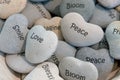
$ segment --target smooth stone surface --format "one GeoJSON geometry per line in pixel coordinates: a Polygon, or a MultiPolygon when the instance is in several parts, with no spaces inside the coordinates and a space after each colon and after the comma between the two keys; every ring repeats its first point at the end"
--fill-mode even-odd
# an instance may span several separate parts
{"type": "Polygon", "coordinates": [[[60,15],[60,5],[62,1],[63,0],[50,0],[44,4],[45,8],[52,13],[58,15],[60,15]]]}
{"type": "Polygon", "coordinates": [[[91,48],[87,47],[83,47],[85,48],[82,48],[79,50],[78,51],[76,54],[76,58],[80,59],[81,60],[93,63],[97,68],[99,73],[99,77],[98,80],[106,80],[107,76],[109,75],[112,70],[114,64],[114,60],[111,58],[107,49],[103,49],[95,50],[91,48]]]}
{"type": "Polygon", "coordinates": [[[120,0],[98,0],[99,3],[103,6],[107,8],[113,8],[119,5],[120,5],[120,0]]]}
{"type": "Polygon", "coordinates": [[[59,41],[58,44],[56,51],[55,51],[53,56],[52,54],[52,56],[48,61],[54,62],[56,65],[59,65],[59,62],[65,57],[75,57],[75,54],[77,50],[72,46],[67,43],[63,41],[59,41]]]}
{"type": "Polygon", "coordinates": [[[11,16],[6,20],[0,35],[0,51],[4,52],[8,54],[15,54],[20,53],[24,44],[26,35],[28,31],[27,27],[28,25],[28,21],[26,17],[24,15],[20,14],[15,14],[11,16]]]}
{"type": "Polygon", "coordinates": [[[56,65],[50,62],[45,62],[41,64],[40,64],[31,72],[26,76],[24,80],[65,80],[63,79],[59,76],[59,71],[56,65]]]}
{"type": "Polygon", "coordinates": [[[55,32],[59,40],[63,40],[63,36],[61,32],[61,28],[60,23],[62,18],[58,17],[53,17],[53,18],[49,20],[45,18],[41,18],[36,21],[35,24],[36,25],[40,25],[44,26],[45,29],[51,31],[55,32]]]}
{"type": "Polygon", "coordinates": [[[63,17],[68,13],[72,12],[76,12],[82,15],[87,22],[91,17],[94,11],[95,7],[94,1],[92,0],[63,0],[60,6],[60,12],[62,17],[63,17]]]}
{"type": "Polygon", "coordinates": [[[91,19],[90,18],[90,23],[91,23],[101,26],[102,28],[106,28],[111,22],[119,20],[120,13],[119,13],[114,9],[106,9],[100,6],[101,5],[96,5],[95,11],[91,19]]]}
{"type": "Polygon", "coordinates": [[[51,17],[50,13],[46,10],[42,4],[34,4],[30,2],[28,2],[26,7],[22,12],[22,14],[26,16],[29,22],[29,24],[28,28],[32,28],[33,25],[36,21],[37,20],[40,18],[45,18],[50,19],[51,17]]]}
{"type": "Polygon", "coordinates": [[[55,51],[57,47],[58,41],[58,39],[55,33],[51,31],[47,31],[42,27],[44,26],[38,25],[36,26],[35,26],[29,31],[27,36],[26,45],[25,56],[27,60],[31,63],[35,63],[35,64],[43,62],[52,56],[55,51]]]}
{"type": "Polygon", "coordinates": [[[102,29],[102,28],[97,25],[92,24],[85,22],[85,21],[81,15],[77,13],[72,12],[74,13],[69,13],[65,16],[64,17],[61,21],[61,29],[64,39],[69,43],[73,45],[78,47],[81,46],[89,46],[97,43],[101,41],[104,35],[104,33],[102,29]]]}
{"type": "Polygon", "coordinates": [[[29,1],[38,2],[45,2],[50,0],[31,0],[29,1]]]}
{"type": "Polygon", "coordinates": [[[66,80],[97,80],[98,78],[98,73],[97,69],[93,64],[89,62],[85,62],[80,60],[73,57],[67,57],[63,58],[64,59],[60,62],[59,67],[60,73],[62,77],[66,80]]]}
{"type": "Polygon", "coordinates": [[[19,73],[28,73],[32,71],[35,67],[35,65],[29,63],[25,58],[25,56],[21,55],[16,54],[18,55],[6,55],[6,62],[9,67],[13,70],[19,73]]]}
{"type": "Polygon", "coordinates": [[[120,6],[119,6],[115,8],[119,13],[120,11],[120,6]]]}
{"type": "Polygon", "coordinates": [[[113,58],[118,59],[120,59],[120,53],[119,55],[120,49],[119,50],[120,46],[120,21],[115,21],[110,24],[108,26],[105,32],[105,34],[107,41],[109,45],[110,54],[113,58]]]}
{"type": "Polygon", "coordinates": [[[0,18],[5,19],[9,17],[9,16],[14,14],[17,13],[21,12],[25,7],[27,2],[27,0],[1,0],[0,3],[0,18]]]}
{"type": "Polygon", "coordinates": [[[21,80],[25,80],[23,79],[29,74],[22,74],[21,80]]]}
{"type": "Polygon", "coordinates": [[[4,21],[0,19],[0,33],[4,25],[4,21]]]}
{"type": "Polygon", "coordinates": [[[7,65],[5,61],[5,55],[4,54],[0,52],[0,80],[20,80],[20,74],[13,72],[7,65]]]}

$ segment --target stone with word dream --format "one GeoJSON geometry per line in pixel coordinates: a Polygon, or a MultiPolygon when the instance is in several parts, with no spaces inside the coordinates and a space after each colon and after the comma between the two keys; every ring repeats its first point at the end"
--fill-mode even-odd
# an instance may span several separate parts
{"type": "Polygon", "coordinates": [[[35,24],[36,25],[40,25],[44,26],[45,29],[48,30],[55,32],[58,37],[59,40],[63,40],[63,36],[61,32],[61,28],[60,23],[62,18],[58,17],[54,17],[51,19],[41,18],[36,21],[35,24]]]}
{"type": "Polygon", "coordinates": [[[76,49],[74,47],[63,41],[59,41],[58,44],[56,51],[55,51],[53,56],[52,54],[52,56],[48,61],[54,62],[55,64],[59,65],[59,62],[65,57],[67,57],[72,56],[70,57],[75,57],[76,51],[76,49]]]}
{"type": "Polygon", "coordinates": [[[60,16],[60,5],[62,1],[63,0],[50,0],[44,3],[45,8],[51,12],[52,13],[60,16]]]}
{"type": "Polygon", "coordinates": [[[90,18],[90,23],[96,24],[102,27],[102,28],[106,28],[111,22],[119,20],[119,18],[120,14],[114,9],[106,9],[103,7],[99,5],[96,5],[96,8],[94,13],[91,19],[90,18]]]}
{"type": "Polygon", "coordinates": [[[45,9],[43,5],[39,3],[40,4],[34,4],[30,2],[28,2],[26,7],[22,12],[22,14],[26,16],[29,22],[29,24],[28,28],[32,28],[32,27],[36,20],[38,20],[40,18],[45,18],[50,19],[51,17],[50,13],[45,9]]]}
{"type": "Polygon", "coordinates": [[[74,13],[69,13],[65,16],[64,17],[61,21],[61,29],[64,39],[69,43],[73,45],[78,47],[81,46],[89,46],[97,43],[101,41],[104,35],[104,33],[102,29],[102,28],[97,25],[91,24],[86,22],[80,14],[76,13],[72,12],[74,13]]]}
{"type": "Polygon", "coordinates": [[[99,73],[99,77],[98,80],[106,80],[106,79],[112,70],[113,69],[114,61],[110,56],[108,50],[107,49],[103,49],[95,50],[91,48],[87,47],[86,47],[79,49],[77,53],[76,54],[76,58],[80,59],[81,60],[93,63],[97,68],[99,73]]]}
{"type": "Polygon", "coordinates": [[[113,8],[119,5],[120,5],[120,0],[98,0],[99,3],[103,6],[107,8],[113,8]]]}
{"type": "Polygon", "coordinates": [[[65,80],[63,79],[59,76],[59,72],[58,67],[53,63],[49,62],[45,62],[41,64],[40,64],[32,71],[23,79],[26,80],[65,80]]]}
{"type": "Polygon", "coordinates": [[[98,78],[98,70],[97,69],[92,63],[88,62],[82,61],[73,57],[67,57],[63,58],[64,59],[60,62],[59,66],[60,74],[65,80],[97,80],[98,78]]]}
{"type": "Polygon", "coordinates": [[[34,26],[28,33],[26,43],[25,56],[27,60],[31,63],[34,63],[35,64],[43,62],[51,57],[55,51],[57,47],[58,41],[58,39],[55,33],[51,31],[47,31],[42,27],[44,26],[38,25],[34,26]]]}
{"type": "Polygon", "coordinates": [[[60,12],[62,17],[63,17],[68,13],[72,12],[76,12],[82,15],[87,22],[91,17],[94,11],[95,7],[94,1],[92,0],[63,0],[60,6],[60,12]]]}
{"type": "Polygon", "coordinates": [[[25,7],[27,2],[27,0],[0,0],[0,18],[5,19],[9,17],[9,16],[14,14],[17,13],[21,12],[25,7]]]}
{"type": "Polygon", "coordinates": [[[50,0],[31,0],[29,1],[38,2],[45,2],[50,0]]]}
{"type": "Polygon", "coordinates": [[[0,36],[0,51],[10,54],[16,54],[21,52],[22,50],[22,48],[24,44],[26,35],[28,31],[27,27],[28,25],[28,21],[26,17],[24,15],[20,14],[15,14],[11,16],[6,20],[6,21],[2,29],[0,36]]]}
{"type": "Polygon", "coordinates": [[[0,33],[2,29],[4,24],[4,21],[0,19],[0,33]]]}
{"type": "Polygon", "coordinates": [[[108,26],[105,32],[105,35],[109,45],[110,54],[113,58],[118,59],[120,59],[120,21],[115,21],[110,24],[108,26]]]}
{"type": "Polygon", "coordinates": [[[35,65],[29,63],[25,58],[25,56],[16,54],[14,55],[6,55],[6,62],[9,67],[13,70],[19,73],[28,73],[32,71],[35,67],[35,65]]]}

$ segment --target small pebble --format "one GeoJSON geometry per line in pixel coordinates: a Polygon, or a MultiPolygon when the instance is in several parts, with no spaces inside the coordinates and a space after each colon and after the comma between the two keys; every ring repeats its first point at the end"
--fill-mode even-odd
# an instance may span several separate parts
{"type": "Polygon", "coordinates": [[[82,46],[89,46],[97,43],[101,41],[104,35],[104,33],[102,29],[102,28],[97,25],[91,24],[86,22],[80,14],[76,13],[72,12],[74,13],[69,13],[65,16],[64,17],[61,21],[61,29],[64,39],[70,44],[77,47],[82,46]]]}
{"type": "Polygon", "coordinates": [[[112,70],[114,63],[114,61],[110,56],[107,49],[103,49],[95,50],[91,48],[87,47],[83,47],[85,48],[82,48],[79,50],[78,51],[76,54],[76,58],[80,59],[81,60],[93,63],[97,68],[99,73],[99,77],[98,80],[105,80],[112,70]]]}
{"type": "Polygon", "coordinates": [[[41,64],[40,64],[32,71],[23,79],[26,80],[65,80],[63,79],[59,76],[59,71],[56,65],[50,62],[45,62],[41,64]]]}
{"type": "Polygon", "coordinates": [[[6,20],[0,35],[0,51],[4,52],[8,54],[16,54],[21,52],[23,46],[26,39],[25,38],[28,31],[27,27],[28,25],[28,21],[26,17],[24,15],[20,14],[15,14],[11,16],[6,20]]]}
{"type": "Polygon", "coordinates": [[[98,78],[98,71],[96,67],[91,63],[89,62],[85,62],[80,60],[73,57],[67,57],[63,58],[64,59],[60,62],[59,66],[60,74],[65,80],[97,80],[98,78]]]}
{"type": "Polygon", "coordinates": [[[27,3],[27,0],[0,0],[0,18],[5,19],[6,19],[10,16],[16,13],[18,13],[22,11],[25,7],[27,3]]]}
{"type": "Polygon", "coordinates": [[[110,24],[108,26],[105,32],[105,34],[107,41],[109,45],[110,54],[113,58],[118,59],[120,59],[120,21],[115,21],[110,24]]]}
{"type": "Polygon", "coordinates": [[[34,63],[35,64],[43,62],[51,57],[55,51],[57,47],[58,41],[58,39],[55,33],[51,31],[47,31],[42,27],[44,26],[38,25],[34,26],[28,33],[26,43],[25,56],[27,60],[31,63],[34,63]]]}

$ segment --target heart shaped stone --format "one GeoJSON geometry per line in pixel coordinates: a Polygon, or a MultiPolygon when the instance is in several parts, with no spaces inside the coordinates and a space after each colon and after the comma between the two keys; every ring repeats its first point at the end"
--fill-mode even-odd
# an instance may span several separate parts
{"type": "Polygon", "coordinates": [[[100,6],[101,5],[96,5],[95,11],[91,19],[90,18],[90,23],[96,24],[102,27],[102,28],[106,28],[111,22],[119,20],[119,18],[120,14],[114,9],[106,9],[100,6]]]}
{"type": "Polygon", "coordinates": [[[59,67],[60,73],[62,77],[66,80],[97,80],[98,78],[98,73],[97,69],[93,64],[89,62],[85,62],[80,60],[73,57],[67,57],[63,58],[64,59],[60,62],[59,67]]]}
{"type": "Polygon", "coordinates": [[[98,0],[99,3],[103,6],[107,8],[113,8],[119,5],[120,5],[120,0],[98,0]]]}
{"type": "Polygon", "coordinates": [[[31,72],[26,76],[24,80],[65,80],[63,79],[59,76],[59,71],[56,65],[50,62],[45,62],[41,64],[40,64],[31,72]]]}
{"type": "Polygon", "coordinates": [[[64,39],[69,43],[73,45],[78,47],[81,46],[89,46],[97,43],[102,40],[103,36],[104,36],[104,32],[103,32],[102,28],[97,25],[92,24],[85,22],[85,21],[81,15],[77,13],[76,13],[72,12],[74,13],[69,13],[65,16],[64,17],[61,21],[61,29],[64,39]]]}
{"type": "Polygon", "coordinates": [[[55,32],[58,37],[59,40],[63,40],[63,36],[62,36],[60,22],[61,22],[61,18],[59,17],[53,17],[53,18],[49,20],[45,18],[41,18],[36,21],[35,24],[36,25],[40,25],[44,26],[45,29],[48,30],[55,32]]]}
{"type": "Polygon", "coordinates": [[[35,4],[34,2],[34,4],[30,2],[28,2],[26,7],[22,12],[22,14],[26,16],[29,22],[29,24],[28,28],[31,28],[37,19],[38,20],[40,18],[45,18],[50,19],[51,17],[50,13],[46,10],[42,4],[35,4]]]}
{"type": "Polygon", "coordinates": [[[43,62],[52,56],[55,51],[57,47],[58,41],[58,39],[55,33],[51,31],[47,31],[42,27],[44,26],[38,25],[36,26],[34,26],[29,32],[27,36],[26,46],[25,55],[27,60],[31,63],[39,63],[43,62]]]}
{"type": "Polygon", "coordinates": [[[95,7],[94,1],[92,0],[62,0],[62,2],[60,6],[60,12],[62,17],[63,17],[68,13],[72,12],[76,12],[82,15],[87,22],[91,17],[94,11],[95,7]]]}
{"type": "Polygon", "coordinates": [[[5,19],[9,17],[9,16],[14,14],[17,13],[21,12],[25,7],[27,2],[27,0],[0,0],[0,18],[5,19]]]}
{"type": "Polygon", "coordinates": [[[114,60],[110,57],[107,49],[103,49],[95,50],[91,48],[87,47],[83,47],[85,48],[82,48],[79,50],[78,51],[76,54],[76,58],[80,59],[81,60],[93,63],[97,68],[99,73],[99,77],[98,80],[106,80],[107,76],[109,75],[112,70],[114,64],[114,60]]]}
{"type": "Polygon", "coordinates": [[[24,15],[20,14],[15,14],[11,16],[10,16],[6,21],[1,32],[0,37],[0,51],[10,54],[15,54],[20,53],[24,44],[26,35],[28,31],[27,27],[28,25],[28,21],[26,17],[24,15]]]}
{"type": "Polygon", "coordinates": [[[19,54],[15,55],[6,55],[6,62],[9,67],[13,70],[19,73],[28,73],[34,69],[35,67],[35,65],[29,63],[25,58],[25,56],[21,55],[17,55],[19,54]]]}
{"type": "Polygon", "coordinates": [[[108,26],[105,32],[105,35],[109,45],[110,54],[113,58],[117,59],[120,59],[120,48],[119,50],[120,46],[120,21],[115,21],[110,24],[108,26]]]}
{"type": "Polygon", "coordinates": [[[52,56],[48,61],[54,62],[55,64],[59,65],[59,62],[65,57],[75,57],[76,49],[74,47],[63,41],[59,41],[58,44],[56,51],[55,51],[53,56],[52,54],[52,56]]]}

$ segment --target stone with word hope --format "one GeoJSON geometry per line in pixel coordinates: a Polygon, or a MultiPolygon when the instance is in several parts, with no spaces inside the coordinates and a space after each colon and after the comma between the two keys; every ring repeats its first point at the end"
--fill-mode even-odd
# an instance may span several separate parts
{"type": "Polygon", "coordinates": [[[107,49],[103,49],[95,50],[91,48],[87,47],[85,47],[80,49],[79,49],[77,53],[76,54],[76,58],[80,59],[81,60],[93,63],[97,68],[99,73],[99,77],[98,80],[106,80],[106,79],[112,70],[114,64],[114,60],[111,58],[107,49]]]}
{"type": "Polygon", "coordinates": [[[0,19],[0,33],[2,29],[4,24],[4,21],[0,19]]]}
{"type": "Polygon", "coordinates": [[[42,18],[46,18],[50,19],[51,17],[50,13],[46,10],[42,4],[34,4],[30,2],[28,2],[26,7],[22,12],[22,14],[26,16],[29,22],[29,24],[28,28],[32,28],[33,25],[37,19],[42,18]]]}
{"type": "Polygon", "coordinates": [[[63,79],[59,76],[59,72],[58,67],[53,63],[49,62],[45,62],[41,64],[40,64],[32,71],[23,79],[26,80],[65,80],[63,79]]]}
{"type": "Polygon", "coordinates": [[[97,43],[101,41],[104,35],[104,33],[102,29],[102,28],[97,25],[91,24],[86,22],[80,14],[72,12],[73,13],[69,13],[65,16],[64,17],[61,21],[61,29],[64,39],[69,43],[73,45],[78,47],[81,46],[89,46],[97,43]]]}
{"type": "Polygon", "coordinates": [[[120,59],[120,21],[115,21],[110,24],[108,26],[105,32],[105,34],[107,41],[109,45],[110,54],[113,58],[118,59],[120,59]]]}
{"type": "Polygon", "coordinates": [[[56,51],[55,51],[53,56],[52,54],[52,56],[48,61],[54,62],[55,64],[59,65],[59,62],[65,57],[67,57],[72,56],[70,57],[75,57],[76,49],[74,47],[63,41],[59,41],[58,44],[56,51]]]}
{"type": "Polygon", "coordinates": [[[28,31],[27,27],[28,25],[28,21],[26,17],[24,15],[20,14],[15,14],[11,16],[6,20],[1,32],[0,37],[0,51],[10,54],[16,54],[21,52],[22,50],[22,48],[24,44],[26,35],[28,31]]]}
{"type": "Polygon", "coordinates": [[[98,70],[97,69],[92,63],[83,61],[73,57],[67,57],[63,58],[64,59],[60,62],[59,66],[60,74],[65,80],[97,80],[98,78],[98,70]]]}
{"type": "Polygon", "coordinates": [[[98,0],[99,3],[103,6],[107,8],[113,8],[119,5],[120,5],[120,0],[98,0]]]}
{"type": "Polygon", "coordinates": [[[62,17],[63,17],[68,13],[72,12],[76,12],[82,15],[87,22],[91,17],[94,11],[95,7],[94,1],[92,0],[62,0],[62,2],[60,6],[60,12],[62,17]]]}
{"type": "Polygon", "coordinates": [[[94,13],[91,19],[90,18],[90,23],[96,24],[102,27],[102,28],[106,28],[111,22],[119,20],[119,18],[120,14],[114,9],[106,9],[99,5],[96,5],[96,8],[94,13]]]}
{"type": "Polygon", "coordinates": [[[29,1],[38,2],[45,2],[50,0],[31,0],[29,1]]]}
{"type": "Polygon", "coordinates": [[[17,13],[21,12],[25,7],[27,2],[27,0],[0,0],[0,18],[5,19],[14,14],[17,13]]]}
{"type": "Polygon", "coordinates": [[[29,31],[27,36],[26,45],[25,55],[26,59],[31,63],[34,63],[35,64],[43,62],[51,57],[55,51],[57,47],[58,41],[58,39],[55,33],[51,31],[47,31],[42,27],[44,26],[38,25],[35,26],[29,31]]]}
{"type": "Polygon", "coordinates": [[[58,17],[53,17],[53,18],[49,20],[45,18],[41,18],[36,21],[35,24],[36,25],[40,25],[44,26],[45,29],[48,30],[55,32],[58,37],[59,40],[63,40],[63,36],[62,36],[60,23],[62,18],[58,17]]]}
{"type": "Polygon", "coordinates": [[[32,71],[35,67],[35,65],[29,63],[25,58],[25,56],[16,54],[14,55],[6,55],[6,62],[9,67],[13,70],[19,73],[28,73],[32,71]]]}

